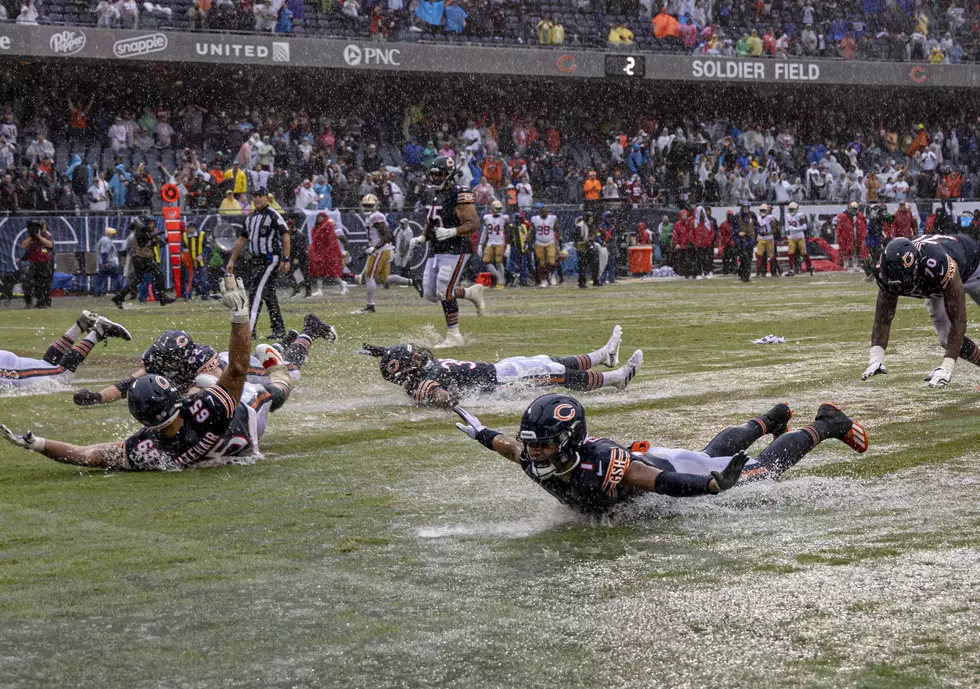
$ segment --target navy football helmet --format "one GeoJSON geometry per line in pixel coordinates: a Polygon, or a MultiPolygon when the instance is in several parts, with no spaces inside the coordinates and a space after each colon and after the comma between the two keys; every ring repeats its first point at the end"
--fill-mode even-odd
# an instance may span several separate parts
{"type": "Polygon", "coordinates": [[[549,394],[538,398],[524,411],[517,438],[524,443],[522,459],[532,476],[542,479],[567,473],[578,465],[579,458],[577,449],[588,436],[585,409],[576,398],[563,394],[549,394]],[[547,456],[542,455],[537,449],[554,446],[553,452],[547,456]]]}
{"type": "Polygon", "coordinates": [[[136,380],[128,394],[128,405],[131,415],[142,424],[152,429],[159,429],[171,423],[178,415],[181,396],[177,389],[167,378],[157,375],[145,375],[136,380]]]}
{"type": "Polygon", "coordinates": [[[428,172],[430,182],[440,190],[448,187],[454,183],[457,175],[457,171],[454,160],[450,157],[446,156],[438,156],[433,161],[428,172]]]}
{"type": "Polygon", "coordinates": [[[879,275],[880,280],[890,292],[906,295],[912,295],[916,293],[918,282],[918,264],[920,257],[919,250],[912,241],[907,238],[894,238],[886,246],[880,262],[879,275]]]}
{"type": "Polygon", "coordinates": [[[401,385],[410,382],[421,374],[430,361],[436,359],[431,351],[426,348],[411,344],[404,344],[385,349],[380,358],[380,367],[383,378],[390,382],[401,385]]]}

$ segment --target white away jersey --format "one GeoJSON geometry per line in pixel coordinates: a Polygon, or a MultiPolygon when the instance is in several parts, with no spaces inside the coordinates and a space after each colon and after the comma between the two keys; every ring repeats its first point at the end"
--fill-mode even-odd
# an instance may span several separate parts
{"type": "Polygon", "coordinates": [[[535,245],[551,245],[556,243],[556,232],[555,227],[557,219],[556,215],[550,215],[543,219],[540,215],[532,216],[531,222],[535,229],[535,245]]]}
{"type": "Polygon", "coordinates": [[[804,213],[787,214],[786,218],[786,223],[788,236],[792,239],[801,239],[805,238],[808,224],[807,217],[804,213]]]}
{"type": "Polygon", "coordinates": [[[505,225],[509,217],[503,214],[498,215],[490,214],[483,215],[484,230],[486,237],[486,246],[505,245],[505,225]]]}

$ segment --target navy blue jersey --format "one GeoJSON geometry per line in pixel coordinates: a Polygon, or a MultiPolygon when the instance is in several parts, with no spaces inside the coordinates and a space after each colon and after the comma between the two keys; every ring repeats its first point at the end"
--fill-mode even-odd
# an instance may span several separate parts
{"type": "Polygon", "coordinates": [[[179,413],[184,422],[177,434],[171,438],[164,437],[160,431],[144,428],[127,439],[124,444],[126,457],[133,469],[145,471],[180,470],[205,460],[212,460],[239,454],[249,445],[249,419],[247,406],[236,402],[230,393],[219,385],[215,385],[182,400],[179,413]]]}
{"type": "Polygon", "coordinates": [[[433,254],[469,254],[472,249],[470,238],[457,236],[449,239],[440,241],[435,239],[435,229],[440,227],[451,228],[457,227],[462,223],[456,211],[458,205],[475,204],[475,196],[469,188],[452,185],[449,189],[439,190],[432,186],[428,187],[425,192],[425,204],[427,212],[427,236],[431,242],[431,249],[433,254]]]}
{"type": "Polygon", "coordinates": [[[198,374],[204,372],[216,373],[221,367],[217,352],[210,346],[198,344],[193,344],[182,351],[176,352],[166,352],[162,355],[156,355],[151,347],[141,357],[143,366],[147,373],[164,376],[174,384],[177,389],[183,392],[190,388],[198,374]]]}
{"type": "Polygon", "coordinates": [[[490,363],[452,360],[453,359],[435,359],[428,363],[420,379],[406,384],[406,392],[420,404],[427,405],[432,403],[434,390],[441,389],[447,391],[454,403],[468,394],[476,392],[490,392],[496,389],[498,385],[495,365],[490,363]]]}
{"type": "MultiPolygon", "coordinates": [[[[616,505],[628,502],[645,491],[620,484],[632,462],[655,465],[642,456],[635,455],[612,440],[605,438],[589,437],[578,449],[579,463],[568,475],[554,476],[541,480],[531,474],[529,462],[522,462],[522,467],[528,476],[561,502],[588,514],[601,514],[616,505]]],[[[667,462],[661,469],[673,470],[667,462]]]]}
{"type": "Polygon", "coordinates": [[[912,240],[920,253],[915,284],[912,288],[904,291],[891,289],[881,277],[880,266],[876,276],[880,289],[893,295],[920,298],[941,296],[951,280],[958,274],[963,282],[969,279],[980,266],[980,248],[974,238],[964,235],[928,235],[912,240]]]}

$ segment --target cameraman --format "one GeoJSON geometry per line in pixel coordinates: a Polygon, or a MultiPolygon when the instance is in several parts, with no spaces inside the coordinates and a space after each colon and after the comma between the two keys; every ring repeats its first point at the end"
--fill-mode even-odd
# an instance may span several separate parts
{"type": "Polygon", "coordinates": [[[126,287],[119,291],[111,300],[121,309],[128,294],[137,294],[139,286],[147,275],[151,278],[156,299],[164,306],[176,301],[165,292],[164,278],[159,261],[159,251],[163,244],[162,236],[151,223],[152,219],[135,218],[130,225],[130,230],[134,237],[130,253],[132,265],[132,279],[128,281],[126,287]]]}
{"type": "Polygon", "coordinates": [[[31,308],[33,298],[35,308],[49,308],[51,304],[51,289],[53,277],[53,240],[44,221],[32,220],[27,225],[28,237],[21,243],[21,247],[26,250],[26,259],[28,266],[24,283],[25,308],[31,308]]]}

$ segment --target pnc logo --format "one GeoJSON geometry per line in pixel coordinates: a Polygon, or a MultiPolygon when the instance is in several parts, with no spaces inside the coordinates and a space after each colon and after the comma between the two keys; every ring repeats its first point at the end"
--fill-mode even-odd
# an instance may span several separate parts
{"type": "Polygon", "coordinates": [[[363,56],[361,49],[356,45],[351,44],[351,45],[346,46],[343,52],[343,57],[346,63],[350,66],[357,66],[361,64],[363,56]]]}
{"type": "Polygon", "coordinates": [[[370,47],[363,47],[353,44],[348,44],[343,51],[343,59],[348,66],[355,67],[363,65],[401,66],[400,49],[386,49],[370,47]]]}

